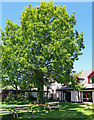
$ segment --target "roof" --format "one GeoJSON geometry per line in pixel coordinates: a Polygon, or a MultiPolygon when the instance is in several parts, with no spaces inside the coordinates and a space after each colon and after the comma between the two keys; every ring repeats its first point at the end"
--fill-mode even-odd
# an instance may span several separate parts
{"type": "Polygon", "coordinates": [[[84,70],[86,71],[82,71],[81,75],[77,76],[80,78],[83,78],[84,79],[89,76],[93,71],[94,73],[94,70],[84,70]]]}
{"type": "Polygon", "coordinates": [[[68,90],[72,90],[74,89],[66,86],[62,86],[62,87],[55,90],[59,91],[68,90]]]}
{"type": "MultiPolygon", "coordinates": [[[[90,74],[94,72],[94,70],[84,70],[86,71],[82,71],[82,73],[77,77],[80,79],[81,79],[85,80],[84,84],[85,84],[84,88],[85,90],[85,86],[87,90],[87,86],[86,83],[87,85],[87,81],[86,81],[89,75],[92,75],[90,74]]],[[[70,90],[73,90],[73,88],[70,88],[66,86],[62,86],[62,87],[55,90],[59,91],[70,90]]]]}
{"type": "Polygon", "coordinates": [[[14,89],[12,85],[8,85],[6,86],[1,88],[2,90],[6,89],[7,90],[14,90],[14,89]]]}

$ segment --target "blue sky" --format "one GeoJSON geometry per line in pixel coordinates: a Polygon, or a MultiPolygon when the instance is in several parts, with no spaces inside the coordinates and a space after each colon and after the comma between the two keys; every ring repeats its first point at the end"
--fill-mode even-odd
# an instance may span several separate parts
{"type": "MultiPolygon", "coordinates": [[[[73,13],[74,10],[75,12],[75,14],[77,21],[75,28],[76,30],[77,28],[78,32],[83,32],[84,36],[84,40],[85,48],[82,52],[83,52],[83,55],[79,56],[79,60],[74,62],[74,70],[78,72],[84,70],[92,69],[92,2],[55,2],[53,3],[59,5],[61,4],[66,6],[67,11],[69,14],[73,13]]],[[[39,6],[40,3],[38,2],[2,2],[2,27],[3,31],[6,23],[6,18],[7,18],[12,20],[12,22],[20,24],[20,20],[19,17],[20,17],[25,6],[28,6],[28,4],[31,4],[32,7],[36,5],[39,6]]]]}

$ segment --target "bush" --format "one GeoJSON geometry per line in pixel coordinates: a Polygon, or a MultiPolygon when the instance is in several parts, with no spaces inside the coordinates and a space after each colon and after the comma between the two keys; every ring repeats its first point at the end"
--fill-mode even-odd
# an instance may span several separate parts
{"type": "Polygon", "coordinates": [[[15,94],[14,94],[11,92],[9,93],[8,94],[4,99],[3,101],[7,102],[11,101],[15,101],[15,94]]]}
{"type": "Polygon", "coordinates": [[[27,99],[25,97],[24,94],[20,93],[18,94],[17,95],[17,101],[23,101],[27,99]]]}
{"type": "Polygon", "coordinates": [[[17,100],[18,101],[22,101],[26,100],[24,96],[25,95],[21,93],[17,94],[10,92],[9,94],[8,92],[8,96],[2,101],[8,102],[17,100]]]}

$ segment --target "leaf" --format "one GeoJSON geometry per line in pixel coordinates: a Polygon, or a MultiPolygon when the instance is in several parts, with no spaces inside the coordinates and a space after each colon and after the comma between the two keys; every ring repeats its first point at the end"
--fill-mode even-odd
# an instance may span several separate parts
{"type": "Polygon", "coordinates": [[[43,85],[46,84],[50,83],[50,79],[52,75],[54,79],[54,81],[60,82],[68,84],[71,81],[70,78],[73,78],[73,82],[74,81],[72,86],[80,88],[79,87],[75,78],[76,77],[71,76],[71,72],[73,68],[74,61],[78,59],[80,54],[81,55],[82,55],[82,51],[84,48],[83,33],[79,33],[78,31],[73,28],[75,28],[76,20],[74,13],[69,15],[66,9],[66,6],[59,6],[55,5],[54,6],[52,2],[45,3],[47,2],[41,2],[39,6],[33,7],[29,4],[29,6],[24,9],[21,18],[20,16],[21,25],[15,24],[10,20],[7,19],[5,29],[5,31],[2,31],[1,37],[3,42],[2,49],[3,57],[2,55],[2,60],[3,68],[2,66],[4,80],[7,76],[9,80],[6,80],[7,84],[8,85],[13,84],[11,85],[19,86],[19,84],[21,89],[29,89],[32,83],[36,86],[34,87],[39,87],[39,83],[43,85]],[[49,79],[44,80],[44,77],[49,79]],[[43,79],[45,82],[44,84],[43,79]]]}

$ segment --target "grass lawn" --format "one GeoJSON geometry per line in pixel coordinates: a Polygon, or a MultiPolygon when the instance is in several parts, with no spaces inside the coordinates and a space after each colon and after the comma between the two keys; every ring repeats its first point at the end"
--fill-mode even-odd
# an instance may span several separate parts
{"type": "MultiPolygon", "coordinates": [[[[64,102],[60,102],[61,106],[62,104],[62,109],[60,110],[57,108],[52,109],[52,111],[49,111],[47,108],[48,113],[45,113],[45,110],[41,107],[37,108],[39,107],[34,107],[34,115],[32,115],[32,112],[27,112],[19,113],[19,115],[18,119],[20,119],[27,118],[25,119],[31,118],[29,119],[34,118],[32,119],[38,118],[42,119],[43,117],[43,119],[47,118],[51,118],[52,120],[52,118],[56,119],[60,118],[64,119],[62,118],[66,119],[64,118],[74,119],[72,118],[77,119],[84,118],[88,120],[89,119],[93,119],[94,116],[93,115],[94,110],[85,108],[85,110],[82,110],[82,106],[81,108],[82,103],[78,103],[64,102]]],[[[13,105],[26,104],[30,103],[30,101],[22,102],[17,102],[15,101],[14,103],[10,102],[11,103],[2,103],[2,106],[8,106],[13,105]]],[[[12,120],[13,118],[14,117],[10,114],[5,114],[7,115],[2,115],[2,120],[8,119],[6,120],[12,120]]]]}

